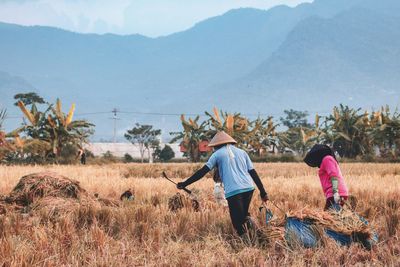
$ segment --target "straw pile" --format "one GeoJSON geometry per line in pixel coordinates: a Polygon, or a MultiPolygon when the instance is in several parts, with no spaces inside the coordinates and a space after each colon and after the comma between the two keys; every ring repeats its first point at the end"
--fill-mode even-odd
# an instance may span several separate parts
{"type": "Polygon", "coordinates": [[[285,229],[282,227],[272,226],[268,226],[270,227],[264,227],[259,230],[260,232],[260,236],[264,237],[265,241],[283,241],[285,238],[285,229]]]}
{"type": "Polygon", "coordinates": [[[75,199],[70,198],[54,197],[44,197],[33,203],[31,207],[31,212],[35,214],[41,213],[42,215],[46,215],[46,217],[53,219],[68,216],[74,213],[74,211],[78,209],[82,205],[75,199]]]}
{"type": "Polygon", "coordinates": [[[29,212],[32,214],[45,214],[51,219],[71,214],[81,207],[85,207],[98,209],[102,206],[107,206],[118,207],[118,202],[112,200],[101,198],[97,198],[92,196],[84,189],[80,186],[78,181],[50,172],[44,172],[23,176],[10,194],[6,197],[0,198],[0,215],[12,210],[19,210],[23,212],[29,212]]]}
{"type": "Polygon", "coordinates": [[[340,233],[347,235],[361,235],[369,237],[373,236],[373,230],[370,225],[367,225],[361,221],[360,217],[357,214],[350,210],[343,209],[340,211],[326,211],[314,210],[306,207],[300,210],[292,211],[287,214],[288,217],[295,217],[303,220],[308,219],[312,221],[317,225],[334,231],[340,233]]]}
{"type": "Polygon", "coordinates": [[[183,197],[180,193],[176,193],[176,194],[169,198],[168,201],[168,208],[169,210],[174,212],[179,210],[183,208],[184,206],[183,201],[183,197]]]}
{"type": "Polygon", "coordinates": [[[22,206],[28,206],[38,199],[46,197],[52,197],[71,198],[81,200],[88,200],[91,198],[88,193],[84,189],[80,187],[79,182],[51,172],[41,172],[43,173],[30,174],[22,177],[7,199],[7,201],[22,206]]]}
{"type": "Polygon", "coordinates": [[[186,197],[179,193],[176,193],[176,194],[169,198],[168,201],[168,209],[171,211],[175,212],[185,207],[190,208],[191,208],[196,212],[200,210],[200,205],[196,198],[190,198],[186,197]]]}

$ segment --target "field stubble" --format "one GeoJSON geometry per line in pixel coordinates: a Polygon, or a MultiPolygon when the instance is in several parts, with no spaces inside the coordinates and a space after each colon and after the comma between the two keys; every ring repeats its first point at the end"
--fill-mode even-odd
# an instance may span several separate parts
{"type": "MultiPolygon", "coordinates": [[[[318,249],[301,249],[293,250],[278,243],[271,243],[263,247],[246,247],[237,240],[231,226],[227,209],[212,202],[213,179],[204,179],[189,187],[199,190],[201,212],[195,212],[188,207],[173,214],[167,209],[168,198],[177,192],[173,184],[160,177],[163,170],[177,180],[188,177],[200,164],[121,164],[98,166],[0,166],[0,194],[5,195],[11,191],[22,176],[31,173],[50,170],[77,180],[91,194],[97,193],[102,197],[116,199],[128,188],[135,190],[135,201],[126,202],[119,208],[106,207],[93,209],[82,208],[71,215],[52,220],[46,212],[27,217],[15,212],[0,216],[0,266],[58,266],[63,265],[78,266],[82,265],[95,266],[185,266],[189,265],[208,266],[319,265],[325,266],[342,265],[371,265],[400,266],[400,164],[373,164],[349,163],[340,165],[351,192],[358,200],[357,211],[371,222],[379,234],[380,242],[372,251],[367,251],[356,245],[341,247],[330,241],[318,249]]],[[[286,211],[309,207],[322,209],[324,201],[316,170],[299,163],[275,163],[271,164],[255,164],[272,200],[286,211]]],[[[251,207],[251,212],[261,225],[263,219],[258,210],[260,203],[257,189],[251,207]]],[[[276,217],[281,215],[280,211],[270,205],[276,217]]]]}

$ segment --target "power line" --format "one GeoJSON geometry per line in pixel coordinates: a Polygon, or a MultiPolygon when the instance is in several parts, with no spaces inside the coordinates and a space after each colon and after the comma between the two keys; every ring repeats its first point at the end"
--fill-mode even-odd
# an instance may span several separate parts
{"type": "MultiPolygon", "coordinates": [[[[183,115],[188,116],[192,116],[207,117],[207,115],[203,113],[173,113],[153,112],[131,111],[121,111],[114,108],[113,110],[109,111],[86,112],[84,113],[77,113],[74,115],[78,117],[85,116],[95,115],[110,114],[110,113],[115,117],[109,118],[115,120],[117,113],[124,114],[130,114],[150,116],[179,116],[183,115]]],[[[237,112],[244,116],[254,117],[265,116],[271,116],[276,117],[281,116],[286,114],[284,112],[274,113],[243,113],[237,112]]],[[[310,115],[317,114],[319,115],[324,114],[331,114],[331,110],[306,110],[310,115]]],[[[18,119],[24,117],[13,114],[8,116],[4,119],[18,119]]],[[[117,118],[118,121],[121,118],[117,118]]],[[[365,109],[370,109],[368,108],[362,108],[365,109]]]]}

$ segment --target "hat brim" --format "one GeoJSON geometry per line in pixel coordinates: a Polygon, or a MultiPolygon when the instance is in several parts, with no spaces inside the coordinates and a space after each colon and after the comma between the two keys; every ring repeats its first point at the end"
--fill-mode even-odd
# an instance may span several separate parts
{"type": "Polygon", "coordinates": [[[229,141],[223,141],[219,142],[211,143],[208,144],[209,147],[213,147],[225,144],[235,144],[238,142],[233,139],[229,141]]]}

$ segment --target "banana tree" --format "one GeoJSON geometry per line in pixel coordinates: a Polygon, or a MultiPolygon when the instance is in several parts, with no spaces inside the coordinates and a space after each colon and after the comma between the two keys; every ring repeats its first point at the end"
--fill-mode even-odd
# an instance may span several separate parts
{"type": "Polygon", "coordinates": [[[200,142],[207,139],[206,130],[206,126],[207,122],[199,122],[200,117],[198,116],[193,119],[190,118],[186,120],[184,115],[181,115],[181,120],[183,131],[181,132],[173,132],[169,134],[176,136],[170,141],[172,143],[180,140],[182,141],[181,145],[186,149],[185,153],[189,158],[191,162],[196,162],[200,161],[201,153],[199,147],[200,142]]]}
{"type": "Polygon", "coordinates": [[[320,122],[320,116],[317,114],[315,118],[315,122],[314,125],[307,123],[306,126],[301,126],[289,128],[288,130],[279,134],[279,140],[281,144],[281,147],[285,147],[297,152],[299,155],[304,156],[307,151],[316,143],[323,143],[326,135],[325,130],[321,127],[320,122]]]}
{"type": "Polygon", "coordinates": [[[397,110],[392,114],[388,106],[382,107],[380,111],[374,112],[368,119],[368,114],[365,120],[367,120],[370,127],[369,134],[372,140],[373,140],[373,144],[379,148],[380,155],[383,157],[390,157],[397,158],[400,154],[400,114],[397,110]]]}
{"type": "Polygon", "coordinates": [[[239,146],[243,148],[248,148],[249,136],[251,126],[251,122],[246,118],[239,113],[230,114],[222,111],[218,111],[216,107],[213,110],[214,116],[208,112],[204,112],[208,116],[207,125],[208,127],[206,135],[209,140],[219,131],[225,131],[230,135],[237,141],[239,146]]]}
{"type": "Polygon", "coordinates": [[[354,109],[341,105],[338,107],[334,107],[333,114],[327,118],[328,126],[331,130],[331,135],[332,140],[330,140],[334,148],[338,152],[340,156],[345,157],[353,158],[371,153],[372,149],[372,141],[370,137],[367,133],[369,126],[365,119],[365,114],[360,114],[360,109],[354,109]]]}
{"type": "Polygon", "coordinates": [[[34,103],[29,111],[21,100],[18,105],[28,121],[24,123],[23,130],[27,138],[25,141],[26,145],[32,143],[31,148],[46,149],[45,153],[40,153],[46,156],[55,155],[56,161],[61,154],[62,148],[69,144],[76,146],[81,145],[87,138],[89,134],[83,134],[86,133],[91,133],[91,129],[94,125],[84,120],[79,120],[73,121],[73,116],[75,108],[73,103],[68,114],[63,114],[61,107],[61,102],[58,98],[55,107],[49,104],[47,109],[43,112],[39,111],[34,103]],[[38,143],[40,140],[41,144],[38,143]]]}
{"type": "Polygon", "coordinates": [[[265,151],[271,148],[274,152],[276,150],[279,144],[279,140],[278,135],[276,131],[278,124],[274,124],[273,117],[269,117],[265,119],[259,117],[255,120],[250,123],[252,127],[247,136],[247,141],[252,150],[259,156],[265,151]]]}
{"type": "Polygon", "coordinates": [[[56,107],[50,106],[50,111],[47,117],[47,122],[44,127],[49,134],[49,141],[51,145],[53,153],[58,157],[61,155],[62,148],[69,144],[77,146],[82,146],[82,143],[87,141],[88,136],[92,133],[91,129],[94,125],[84,120],[73,120],[73,116],[75,111],[75,104],[72,104],[68,114],[65,114],[62,112],[61,101],[57,98],[56,107]]]}

